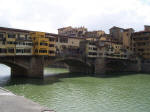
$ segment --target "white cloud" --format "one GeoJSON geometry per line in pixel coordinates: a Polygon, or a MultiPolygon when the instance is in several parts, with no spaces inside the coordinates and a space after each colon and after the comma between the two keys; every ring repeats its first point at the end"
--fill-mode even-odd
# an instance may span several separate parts
{"type": "Polygon", "coordinates": [[[118,26],[128,28],[128,27],[132,27],[136,29],[137,30],[142,30],[144,24],[150,24],[150,17],[149,13],[150,11],[150,7],[147,1],[135,0],[0,0],[1,4],[0,11],[0,25],[2,26],[20,28],[34,30],[44,31],[57,33],[57,29],[61,27],[73,25],[71,26],[83,26],[88,27],[89,30],[105,30],[107,33],[109,28],[115,25],[118,26]]]}

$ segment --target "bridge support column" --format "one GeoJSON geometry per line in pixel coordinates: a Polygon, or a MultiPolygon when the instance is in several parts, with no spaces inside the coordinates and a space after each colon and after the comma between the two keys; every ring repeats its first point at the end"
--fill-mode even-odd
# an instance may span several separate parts
{"type": "MultiPolygon", "coordinates": [[[[27,61],[28,60],[27,64],[28,62],[28,64],[27,68],[24,68],[17,66],[11,68],[11,76],[14,77],[23,77],[38,78],[43,78],[44,74],[43,76],[44,62],[44,61],[43,57],[37,56],[33,57],[31,57],[26,60],[27,61]]],[[[26,63],[25,61],[24,63],[26,63]]]]}
{"type": "Polygon", "coordinates": [[[44,58],[40,56],[35,57],[37,56],[33,57],[32,57],[30,61],[30,66],[28,70],[27,68],[27,76],[33,78],[43,78],[44,76],[44,71],[43,73],[44,69],[43,71],[44,67],[44,58]]]}
{"type": "Polygon", "coordinates": [[[106,72],[106,62],[105,58],[97,58],[95,61],[95,74],[98,75],[104,75],[106,72]]]}
{"type": "Polygon", "coordinates": [[[11,77],[26,77],[27,73],[27,70],[20,67],[12,67],[11,70],[11,77]]]}

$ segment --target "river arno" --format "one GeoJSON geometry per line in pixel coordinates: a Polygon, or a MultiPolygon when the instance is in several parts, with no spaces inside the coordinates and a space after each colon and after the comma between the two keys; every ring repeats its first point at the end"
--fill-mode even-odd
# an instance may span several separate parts
{"type": "MultiPolygon", "coordinates": [[[[35,79],[9,79],[9,72],[8,74],[9,69],[4,66],[0,65],[0,85],[18,95],[24,96],[32,100],[57,111],[58,112],[150,112],[150,75],[148,74],[136,74],[116,77],[110,78],[100,78],[85,76],[63,78],[51,77],[47,77],[43,80],[35,79]]],[[[58,74],[58,71],[66,72],[66,70],[62,69],[46,69],[46,73],[51,73],[57,71],[58,74]]]]}

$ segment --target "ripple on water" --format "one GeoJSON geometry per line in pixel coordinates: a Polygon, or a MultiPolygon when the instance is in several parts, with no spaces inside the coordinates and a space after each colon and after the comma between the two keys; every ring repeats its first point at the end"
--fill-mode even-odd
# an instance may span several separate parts
{"type": "MultiPolygon", "coordinates": [[[[59,81],[51,83],[52,80],[47,79],[45,83],[39,83],[39,80],[32,80],[24,81],[24,79],[19,79],[19,84],[17,80],[11,80],[13,81],[5,84],[5,88],[6,88],[17,94],[22,95],[35,101],[41,104],[57,111],[58,112],[149,112],[150,110],[150,75],[138,74],[140,75],[132,75],[124,76],[113,78],[98,78],[90,77],[66,78],[62,78],[58,79],[59,81]],[[26,82],[25,83],[21,83],[21,82],[26,82]]],[[[0,81],[1,84],[3,82],[1,81],[0,81]]]]}

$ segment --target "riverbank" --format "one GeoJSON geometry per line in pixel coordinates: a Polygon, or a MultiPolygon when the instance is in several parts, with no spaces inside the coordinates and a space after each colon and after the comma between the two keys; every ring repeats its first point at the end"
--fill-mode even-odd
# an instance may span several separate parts
{"type": "Polygon", "coordinates": [[[50,111],[48,108],[41,106],[38,104],[22,96],[18,96],[9,91],[5,89],[0,87],[0,111],[3,112],[44,112],[46,110],[47,110],[46,112],[53,112],[55,111],[50,111]]]}

